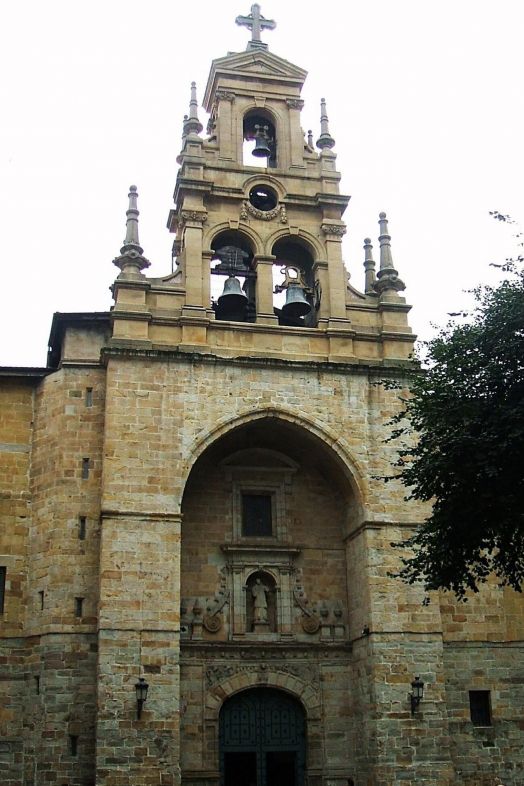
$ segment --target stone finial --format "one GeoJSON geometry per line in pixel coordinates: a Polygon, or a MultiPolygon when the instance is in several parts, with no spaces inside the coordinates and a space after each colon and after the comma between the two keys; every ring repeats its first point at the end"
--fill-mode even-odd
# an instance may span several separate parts
{"type": "Polygon", "coordinates": [[[321,133],[319,138],[316,143],[316,146],[320,149],[329,148],[333,148],[335,144],[334,138],[330,135],[329,128],[329,124],[326,107],[326,102],[325,98],[321,98],[321,133]]]}
{"type": "Polygon", "coordinates": [[[189,116],[185,115],[184,117],[183,130],[183,136],[187,136],[189,134],[199,134],[203,131],[203,126],[200,122],[198,116],[198,104],[196,94],[196,82],[191,82],[191,95],[189,107],[189,116]]]}
{"type": "Polygon", "coordinates": [[[313,134],[312,130],[308,130],[307,135],[307,143],[310,148],[313,149],[314,144],[313,139],[313,134]]]}
{"type": "Polygon", "coordinates": [[[365,279],[365,294],[375,294],[374,284],[376,280],[375,269],[375,262],[373,258],[371,239],[366,237],[364,240],[364,247],[365,257],[364,261],[365,279]]]}
{"type": "Polygon", "coordinates": [[[237,25],[246,27],[252,31],[252,36],[247,46],[247,50],[258,49],[268,50],[268,44],[261,41],[261,33],[263,29],[274,30],[277,23],[273,20],[268,20],[263,17],[260,12],[260,5],[256,3],[251,6],[251,13],[247,16],[237,16],[235,20],[237,25]]]}
{"type": "Polygon", "coordinates": [[[399,277],[397,272],[393,264],[390,241],[391,237],[388,232],[388,224],[385,212],[381,212],[379,216],[380,236],[379,234],[380,252],[380,267],[374,287],[374,290],[381,295],[387,291],[398,292],[405,289],[405,285],[399,277]]]}
{"type": "Polygon", "coordinates": [[[113,262],[122,271],[117,278],[135,279],[143,277],[141,271],[150,266],[150,262],[143,256],[143,250],[139,243],[138,226],[138,220],[139,212],[137,208],[137,199],[138,195],[136,186],[131,184],[129,192],[129,206],[126,214],[127,218],[126,223],[126,236],[123,245],[120,250],[120,256],[114,259],[113,262]]]}

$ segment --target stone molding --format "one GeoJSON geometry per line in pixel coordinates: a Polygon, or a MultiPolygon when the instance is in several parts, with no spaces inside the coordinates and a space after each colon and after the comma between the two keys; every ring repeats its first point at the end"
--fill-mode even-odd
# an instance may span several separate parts
{"type": "Polygon", "coordinates": [[[220,680],[207,690],[205,702],[204,713],[206,720],[217,722],[221,706],[226,699],[238,692],[255,687],[269,687],[284,690],[294,695],[299,699],[305,708],[309,723],[315,719],[320,721],[321,713],[320,691],[307,683],[299,677],[281,670],[269,664],[262,663],[256,668],[245,671],[239,671],[230,676],[220,680]]]}
{"type": "MultiPolygon", "coordinates": [[[[278,418],[296,425],[320,439],[325,448],[333,452],[346,468],[348,481],[359,500],[364,500],[366,496],[363,479],[367,475],[344,445],[340,434],[323,424],[319,424],[309,419],[278,407],[268,407],[261,409],[253,410],[230,417],[220,419],[215,427],[201,436],[196,436],[191,454],[182,473],[185,484],[191,468],[203,451],[220,437],[238,426],[264,418],[278,418]]],[[[324,369],[326,364],[322,364],[324,369]]]]}
{"type": "Polygon", "coordinates": [[[269,221],[274,220],[280,213],[280,223],[288,223],[286,207],[283,205],[278,205],[274,208],[268,211],[263,211],[254,207],[249,201],[245,200],[242,205],[240,212],[240,219],[244,221],[248,220],[249,216],[250,215],[260,220],[269,221]]]}

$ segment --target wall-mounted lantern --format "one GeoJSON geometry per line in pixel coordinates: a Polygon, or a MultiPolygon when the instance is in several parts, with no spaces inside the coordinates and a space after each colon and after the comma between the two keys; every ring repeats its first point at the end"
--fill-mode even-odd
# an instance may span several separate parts
{"type": "Polygon", "coordinates": [[[137,706],[137,717],[138,721],[141,718],[142,708],[147,698],[148,690],[149,686],[145,679],[145,678],[140,677],[138,681],[135,685],[136,698],[137,706]]]}
{"type": "Polygon", "coordinates": [[[411,707],[411,712],[412,716],[413,716],[423,697],[424,693],[424,682],[417,676],[411,683],[412,692],[409,695],[411,707]]]}

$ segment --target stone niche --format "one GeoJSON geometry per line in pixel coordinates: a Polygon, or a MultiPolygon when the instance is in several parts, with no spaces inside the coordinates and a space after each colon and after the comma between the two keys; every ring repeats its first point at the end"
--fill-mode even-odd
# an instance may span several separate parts
{"type": "MultiPolygon", "coordinates": [[[[198,470],[187,498],[187,514],[184,518],[187,536],[183,543],[183,562],[185,543],[185,568],[182,572],[182,637],[187,640],[222,641],[341,641],[345,639],[347,628],[347,603],[340,591],[342,581],[323,568],[318,529],[315,525],[322,513],[329,516],[331,497],[326,487],[322,505],[302,527],[300,542],[297,536],[297,520],[303,514],[300,507],[309,484],[326,482],[313,473],[306,456],[303,464],[279,451],[263,447],[229,451],[216,460],[204,462],[198,470]],[[202,541],[207,544],[207,552],[201,548],[202,541]],[[316,581],[317,572],[325,574],[316,581]],[[315,565],[315,573],[307,567],[315,565]]],[[[334,532],[327,548],[342,556],[342,538],[334,532]]],[[[322,535],[327,531],[323,524],[322,535]]]]}

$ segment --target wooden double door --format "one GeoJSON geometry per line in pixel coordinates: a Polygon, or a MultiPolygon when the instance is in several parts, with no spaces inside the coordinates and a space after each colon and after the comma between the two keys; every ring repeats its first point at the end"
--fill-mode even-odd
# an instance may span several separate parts
{"type": "Polygon", "coordinates": [[[265,688],[257,688],[244,691],[232,697],[224,703],[220,716],[220,765],[222,786],[304,786],[306,755],[306,720],[302,705],[295,699],[283,691],[265,688]]]}

